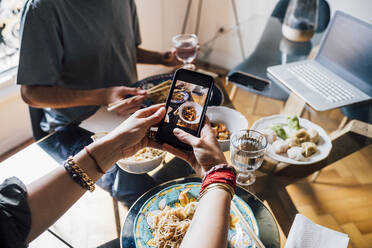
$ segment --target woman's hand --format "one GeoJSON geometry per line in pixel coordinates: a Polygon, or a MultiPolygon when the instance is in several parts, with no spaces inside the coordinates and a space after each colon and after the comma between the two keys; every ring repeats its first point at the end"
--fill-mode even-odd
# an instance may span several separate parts
{"type": "Polygon", "coordinates": [[[113,149],[117,149],[120,157],[119,159],[125,157],[129,157],[133,155],[142,148],[147,147],[161,148],[161,145],[153,140],[149,139],[147,135],[151,126],[155,126],[164,118],[165,112],[164,104],[158,104],[150,107],[139,110],[133,114],[125,121],[103,138],[108,140],[112,140],[115,145],[112,145],[113,149]]]}
{"type": "Polygon", "coordinates": [[[127,103],[122,106],[115,109],[114,111],[120,116],[125,116],[133,113],[140,109],[143,100],[147,98],[147,94],[146,91],[139,88],[135,88],[122,86],[117,86],[119,87],[112,87],[105,89],[105,104],[107,105],[115,102],[125,98],[128,95],[137,95],[137,97],[132,99],[127,103]]]}
{"type": "Polygon", "coordinates": [[[203,127],[201,131],[201,137],[199,138],[192,135],[180,129],[176,128],[173,133],[180,141],[192,146],[193,150],[192,152],[186,152],[173,147],[165,143],[162,147],[163,149],[168,151],[179,157],[189,163],[194,169],[199,176],[203,177],[208,170],[212,167],[219,164],[225,164],[227,163],[226,159],[219,146],[217,139],[216,139],[208,119],[206,119],[203,127]]]}

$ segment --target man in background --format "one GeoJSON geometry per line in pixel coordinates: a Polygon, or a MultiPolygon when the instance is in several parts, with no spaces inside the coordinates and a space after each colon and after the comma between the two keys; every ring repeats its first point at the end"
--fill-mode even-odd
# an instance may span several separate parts
{"type": "MultiPolygon", "coordinates": [[[[130,94],[140,96],[115,110],[118,115],[124,116],[132,113],[139,109],[142,102],[147,96],[145,91],[130,86],[137,81],[136,63],[157,64],[172,66],[177,63],[174,54],[169,52],[161,53],[140,48],[141,39],[137,14],[134,0],[114,0],[110,1],[94,0],[64,0],[60,1],[48,0],[28,0],[25,4],[21,18],[21,44],[17,83],[21,85],[21,95],[25,102],[33,107],[42,108],[44,113],[40,126],[43,131],[48,133],[69,124],[79,124],[92,115],[102,106],[112,103],[130,94]]],[[[103,178],[99,184],[120,200],[125,198],[128,206],[141,194],[149,188],[153,186],[153,182],[148,175],[133,175],[122,171],[115,166],[103,178]]]]}

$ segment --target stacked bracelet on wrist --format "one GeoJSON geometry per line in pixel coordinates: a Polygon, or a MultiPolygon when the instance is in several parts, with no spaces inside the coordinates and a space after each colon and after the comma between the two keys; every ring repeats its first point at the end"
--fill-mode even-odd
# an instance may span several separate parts
{"type": "Polygon", "coordinates": [[[217,189],[223,189],[229,192],[232,198],[234,196],[236,187],[236,172],[234,168],[228,165],[224,164],[223,165],[219,165],[215,166],[207,172],[208,173],[204,176],[199,195],[198,199],[200,200],[206,193],[212,190],[217,189]]]}
{"type": "Polygon", "coordinates": [[[79,184],[83,188],[92,192],[95,190],[95,186],[93,181],[77,164],[74,160],[72,156],[71,156],[63,163],[64,167],[74,181],[79,184]]]}

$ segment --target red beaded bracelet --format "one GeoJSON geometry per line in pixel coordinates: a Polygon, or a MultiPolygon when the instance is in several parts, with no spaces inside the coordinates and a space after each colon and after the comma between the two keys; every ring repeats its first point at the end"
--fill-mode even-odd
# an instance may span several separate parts
{"type": "Polygon", "coordinates": [[[201,194],[208,185],[215,183],[223,183],[228,185],[231,186],[234,191],[235,191],[236,187],[236,173],[234,168],[230,166],[226,165],[219,165],[214,167],[209,171],[207,173],[203,180],[201,187],[200,194],[201,194]]]}
{"type": "Polygon", "coordinates": [[[105,174],[105,173],[99,165],[97,161],[93,155],[91,153],[87,147],[85,146],[84,148],[89,157],[93,160],[96,168],[100,173],[105,174]]]}

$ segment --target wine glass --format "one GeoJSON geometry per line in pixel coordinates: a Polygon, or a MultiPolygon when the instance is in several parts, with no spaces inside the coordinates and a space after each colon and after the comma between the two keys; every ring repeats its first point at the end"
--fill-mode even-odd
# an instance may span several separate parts
{"type": "Polygon", "coordinates": [[[194,34],[181,34],[174,36],[172,39],[173,45],[176,50],[176,56],[178,60],[184,63],[183,68],[192,70],[196,68],[195,67],[192,63],[195,58],[196,58],[197,54],[198,39],[196,35],[194,34]]]}
{"type": "Polygon", "coordinates": [[[243,130],[233,133],[230,139],[230,154],[231,160],[233,164],[237,170],[237,183],[242,186],[248,186],[254,183],[256,179],[255,175],[252,172],[258,169],[261,165],[264,159],[265,150],[267,146],[267,142],[266,137],[262,134],[256,131],[252,130],[243,130]]]}

